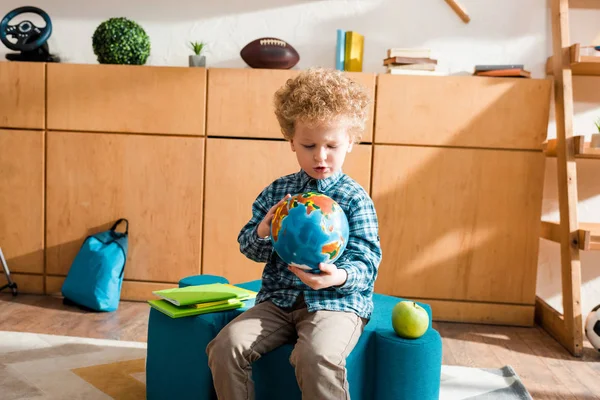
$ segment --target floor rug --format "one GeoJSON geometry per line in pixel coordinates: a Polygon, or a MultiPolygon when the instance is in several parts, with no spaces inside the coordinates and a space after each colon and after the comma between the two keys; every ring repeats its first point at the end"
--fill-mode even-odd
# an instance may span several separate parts
{"type": "MultiPolygon", "coordinates": [[[[32,399],[38,400],[63,399],[107,399],[130,400],[146,398],[145,383],[145,365],[146,343],[14,332],[0,331],[0,392],[3,400],[32,399]]],[[[442,368],[440,400],[513,400],[532,399],[516,374],[510,366],[497,369],[484,369],[444,365],[442,368]]]]}

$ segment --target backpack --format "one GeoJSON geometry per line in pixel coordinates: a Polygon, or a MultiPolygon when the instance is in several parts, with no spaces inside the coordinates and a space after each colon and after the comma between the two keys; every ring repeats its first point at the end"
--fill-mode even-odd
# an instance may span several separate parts
{"type": "Polygon", "coordinates": [[[120,219],[107,231],[101,232],[87,237],[81,247],[72,264],[62,287],[62,293],[65,303],[78,305],[85,309],[97,311],[114,311],[118,308],[128,247],[128,220],[120,219]],[[126,222],[126,228],[124,233],[114,231],[121,222],[126,222]]]}

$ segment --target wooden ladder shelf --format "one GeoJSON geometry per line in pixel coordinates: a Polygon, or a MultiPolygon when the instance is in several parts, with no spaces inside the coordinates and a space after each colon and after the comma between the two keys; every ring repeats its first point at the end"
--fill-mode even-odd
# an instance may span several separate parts
{"type": "Polygon", "coordinates": [[[600,159],[600,149],[592,148],[584,142],[583,136],[573,136],[573,121],[574,113],[572,75],[600,75],[600,57],[582,56],[580,44],[571,45],[569,38],[569,0],[551,0],[553,56],[549,57],[546,66],[546,72],[554,77],[554,93],[557,139],[546,142],[543,150],[548,157],[557,157],[557,173],[560,222],[542,221],[541,237],[560,243],[563,314],[559,312],[541,298],[536,297],[536,321],[569,351],[574,356],[583,356],[583,323],[581,305],[581,276],[580,251],[589,250],[600,250],[600,223],[579,223],[577,208],[578,202],[576,158],[600,159]]]}

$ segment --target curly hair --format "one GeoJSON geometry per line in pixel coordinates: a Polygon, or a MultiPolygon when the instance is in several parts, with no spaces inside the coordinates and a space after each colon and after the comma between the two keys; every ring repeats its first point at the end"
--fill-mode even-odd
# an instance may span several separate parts
{"type": "Polygon", "coordinates": [[[289,79],[274,95],[275,114],[279,122],[283,136],[287,140],[293,139],[296,123],[300,121],[310,124],[330,123],[336,121],[343,121],[348,124],[349,132],[354,142],[359,142],[362,137],[368,114],[368,106],[372,101],[365,88],[352,80],[344,73],[338,70],[322,68],[311,68],[302,72],[293,79],[289,79]]]}

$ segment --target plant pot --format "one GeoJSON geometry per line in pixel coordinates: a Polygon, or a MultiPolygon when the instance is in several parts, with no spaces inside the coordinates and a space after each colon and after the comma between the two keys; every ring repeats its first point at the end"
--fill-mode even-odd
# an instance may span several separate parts
{"type": "Polygon", "coordinates": [[[206,59],[204,55],[190,55],[189,58],[189,66],[192,67],[205,67],[206,65],[206,59]]]}
{"type": "Polygon", "coordinates": [[[591,138],[590,147],[593,148],[600,148],[600,133],[595,133],[597,134],[592,134],[591,138]]]}

